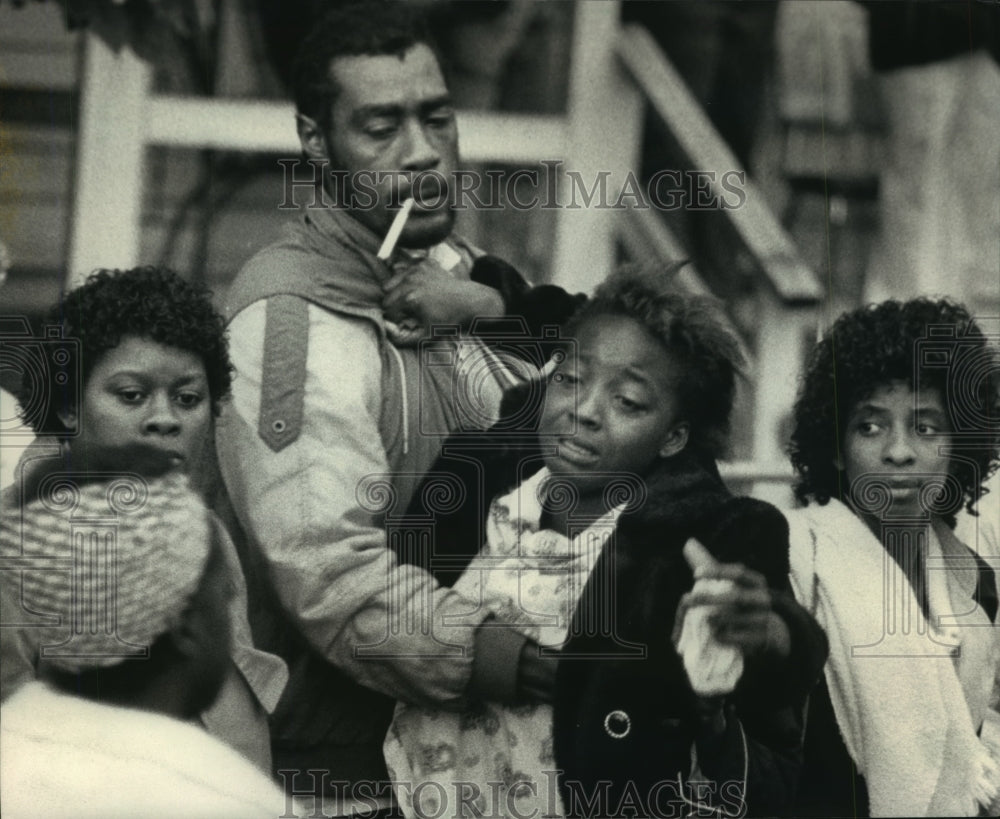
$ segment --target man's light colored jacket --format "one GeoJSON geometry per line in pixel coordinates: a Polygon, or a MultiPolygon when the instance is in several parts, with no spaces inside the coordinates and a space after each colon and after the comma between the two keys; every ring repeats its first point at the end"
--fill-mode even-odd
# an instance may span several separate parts
{"type": "MultiPolygon", "coordinates": [[[[494,419],[501,392],[497,380],[480,367],[482,345],[465,339],[398,349],[389,339],[382,314],[382,282],[393,272],[375,257],[379,239],[348,214],[330,209],[309,209],[286,231],[284,238],[255,255],[236,278],[226,301],[232,357],[237,371],[232,400],[217,425],[218,456],[233,510],[248,538],[244,558],[257,593],[255,639],[288,660],[292,677],[271,726],[275,741],[292,747],[337,746],[343,752],[324,755],[346,770],[380,743],[391,712],[391,701],[372,695],[372,690],[413,702],[459,704],[472,674],[474,629],[487,614],[411,565],[398,565],[385,540],[418,482],[436,458],[445,435],[462,427],[487,425],[494,419]],[[458,625],[442,626],[449,615],[458,625]]],[[[430,255],[455,264],[451,274],[468,277],[472,253],[460,242],[449,240],[430,255]]]]}

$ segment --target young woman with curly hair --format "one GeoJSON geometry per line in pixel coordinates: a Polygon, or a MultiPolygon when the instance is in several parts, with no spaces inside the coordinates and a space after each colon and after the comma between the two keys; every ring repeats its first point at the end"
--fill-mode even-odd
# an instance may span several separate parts
{"type": "MultiPolygon", "coordinates": [[[[163,469],[180,470],[206,495],[206,479],[213,475],[212,421],[231,389],[231,367],[223,322],[210,301],[209,293],[168,270],[146,267],[129,270],[101,270],[63,298],[48,314],[47,325],[59,327],[78,357],[53,356],[52,365],[25,382],[20,394],[21,406],[41,408],[25,416],[39,437],[21,459],[16,482],[3,495],[3,514],[17,514],[31,502],[43,476],[56,471],[81,480],[96,473],[159,474],[163,469]]],[[[201,714],[203,725],[269,772],[270,748],[266,714],[275,706],[288,674],[282,660],[254,649],[247,620],[246,587],[237,554],[222,525],[213,516],[213,525],[228,560],[232,593],[233,649],[229,672],[216,703],[201,714]]],[[[35,675],[38,657],[37,630],[5,628],[1,632],[3,699],[35,675]]],[[[6,622],[30,622],[16,601],[3,599],[6,622]]]]}
{"type": "MultiPolygon", "coordinates": [[[[37,433],[65,437],[83,431],[76,429],[78,402],[92,400],[88,393],[97,389],[90,379],[95,370],[108,369],[108,357],[131,359],[122,349],[131,349],[145,356],[160,356],[189,363],[197,375],[197,390],[181,390],[173,394],[174,404],[197,411],[198,424],[208,422],[210,415],[217,415],[222,401],[230,394],[232,371],[222,319],[212,305],[208,293],[170,271],[154,267],[143,267],[125,271],[100,270],[88,278],[85,284],[73,290],[48,312],[45,324],[60,326],[64,338],[76,340],[80,359],[61,361],[43,373],[40,384],[26,383],[20,396],[23,407],[34,403],[34,390],[41,389],[49,399],[38,419],[29,418],[37,433]]],[[[128,404],[137,406],[139,394],[130,394],[128,404]]]]}
{"type": "Polygon", "coordinates": [[[826,629],[831,644],[824,684],[812,700],[807,726],[804,775],[799,791],[799,815],[969,815],[998,809],[997,750],[990,751],[1000,653],[997,625],[996,530],[990,515],[978,518],[977,537],[969,542],[955,534],[956,516],[977,515],[984,482],[998,468],[998,353],[962,305],[923,298],[906,302],[888,301],[841,315],[810,356],[795,409],[790,452],[798,477],[795,493],[804,506],[790,513],[792,579],[798,597],[826,629]]]}
{"type": "Polygon", "coordinates": [[[415,523],[433,527],[425,540],[398,537],[399,558],[425,567],[438,579],[544,647],[556,667],[552,706],[527,700],[472,702],[461,712],[401,702],[385,743],[386,758],[404,816],[423,815],[468,801],[483,815],[563,816],[788,815],[799,771],[804,702],[825,661],[825,639],[788,589],[787,533],[781,512],[764,502],[729,494],[715,463],[725,449],[741,356],[738,345],[710,301],[685,294],[671,284],[671,271],[626,269],[610,276],[565,327],[566,348],[553,353],[553,371],[546,383],[523,385],[505,395],[502,420],[487,433],[455,435],[409,507],[415,523]],[[439,488],[461,486],[452,503],[441,500],[439,488]]]}

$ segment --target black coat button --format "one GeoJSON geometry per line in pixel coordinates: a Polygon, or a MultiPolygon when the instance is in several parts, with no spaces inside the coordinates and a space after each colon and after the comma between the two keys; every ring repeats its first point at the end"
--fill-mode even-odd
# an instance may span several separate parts
{"type": "Polygon", "coordinates": [[[605,732],[613,739],[623,739],[630,733],[631,727],[631,720],[628,714],[622,710],[613,710],[605,716],[603,724],[605,732]]]}

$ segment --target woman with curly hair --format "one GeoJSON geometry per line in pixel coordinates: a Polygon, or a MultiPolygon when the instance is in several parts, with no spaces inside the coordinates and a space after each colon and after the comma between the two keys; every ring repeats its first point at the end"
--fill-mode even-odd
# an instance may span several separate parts
{"type": "Polygon", "coordinates": [[[68,293],[47,315],[45,325],[61,327],[63,337],[76,341],[79,360],[58,360],[41,374],[41,383],[25,382],[20,398],[23,407],[41,402],[42,412],[28,417],[38,435],[55,435],[79,455],[110,440],[119,446],[130,442],[153,443],[172,453],[178,462],[203,459],[211,420],[230,393],[232,373],[223,321],[212,305],[208,293],[171,272],[151,266],[124,271],[101,270],[91,275],[84,285],[68,293]],[[131,411],[134,420],[143,415],[143,424],[125,424],[126,412],[107,414],[109,395],[131,411]],[[166,399],[155,408],[170,411],[162,418],[145,412],[158,398],[166,399]],[[80,423],[90,414],[113,425],[80,423]],[[42,392],[46,400],[38,402],[34,390],[42,392]],[[117,374],[126,368],[132,378],[117,374]]]}
{"type": "Polygon", "coordinates": [[[521,696],[514,701],[470,702],[462,712],[400,702],[386,741],[386,758],[404,816],[456,815],[467,801],[480,816],[566,816],[787,815],[798,776],[805,697],[820,673],[826,654],[825,639],[813,620],[790,596],[787,533],[781,512],[764,502],[729,494],[715,464],[724,450],[741,357],[739,346],[710,302],[685,294],[670,284],[670,271],[625,269],[609,277],[564,329],[568,347],[554,352],[548,383],[520,386],[504,396],[503,419],[488,432],[451,438],[408,509],[415,522],[432,524],[430,538],[398,537],[399,559],[416,563],[541,646],[556,668],[552,706],[521,696]],[[442,502],[439,491],[453,480],[456,503],[442,502]]]}
{"type": "Polygon", "coordinates": [[[798,815],[848,816],[998,815],[997,748],[991,749],[1000,654],[996,576],[988,562],[999,555],[991,520],[978,527],[978,542],[964,542],[954,532],[958,513],[976,515],[984,483],[998,465],[998,354],[963,306],[924,298],[866,306],[841,316],[811,354],[796,404],[790,454],[798,476],[795,492],[803,508],[789,513],[792,580],[798,599],[820,620],[831,642],[824,682],[810,704],[798,815]]]}
{"type": "MultiPolygon", "coordinates": [[[[63,298],[48,314],[46,324],[59,327],[78,357],[55,355],[50,365],[27,380],[19,397],[22,406],[39,408],[25,417],[39,437],[19,463],[17,482],[2,495],[5,515],[27,507],[42,476],[53,471],[84,474],[124,472],[148,476],[165,468],[183,471],[204,496],[210,488],[205,480],[213,474],[211,440],[213,418],[231,390],[231,367],[223,322],[210,301],[209,293],[168,270],[146,267],[129,270],[101,270],[63,298]]],[[[253,648],[248,622],[245,584],[236,552],[222,525],[213,517],[213,524],[226,552],[232,590],[233,647],[229,673],[216,703],[201,714],[202,724],[269,772],[270,750],[266,713],[275,706],[288,674],[282,660],[253,648]]],[[[37,635],[28,627],[0,631],[3,661],[2,696],[5,700],[22,683],[34,677],[37,663],[37,635]]],[[[29,620],[14,602],[17,623],[29,620]]]]}

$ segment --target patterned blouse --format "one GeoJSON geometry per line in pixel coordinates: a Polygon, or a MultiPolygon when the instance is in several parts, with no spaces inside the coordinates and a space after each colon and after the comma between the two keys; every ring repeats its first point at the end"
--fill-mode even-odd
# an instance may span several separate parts
{"type": "MultiPolygon", "coordinates": [[[[544,704],[504,706],[493,703],[474,703],[459,713],[399,703],[384,745],[387,766],[405,817],[463,814],[462,803],[474,810],[473,816],[563,816],[557,789],[552,738],[552,707],[544,704]]],[[[618,506],[596,520],[583,522],[571,538],[539,527],[545,496],[551,506],[571,497],[571,488],[552,479],[544,468],[509,493],[493,500],[487,522],[487,542],[453,587],[467,599],[475,601],[543,646],[558,648],[566,641],[570,620],[592,570],[626,505],[618,506]]]]}

